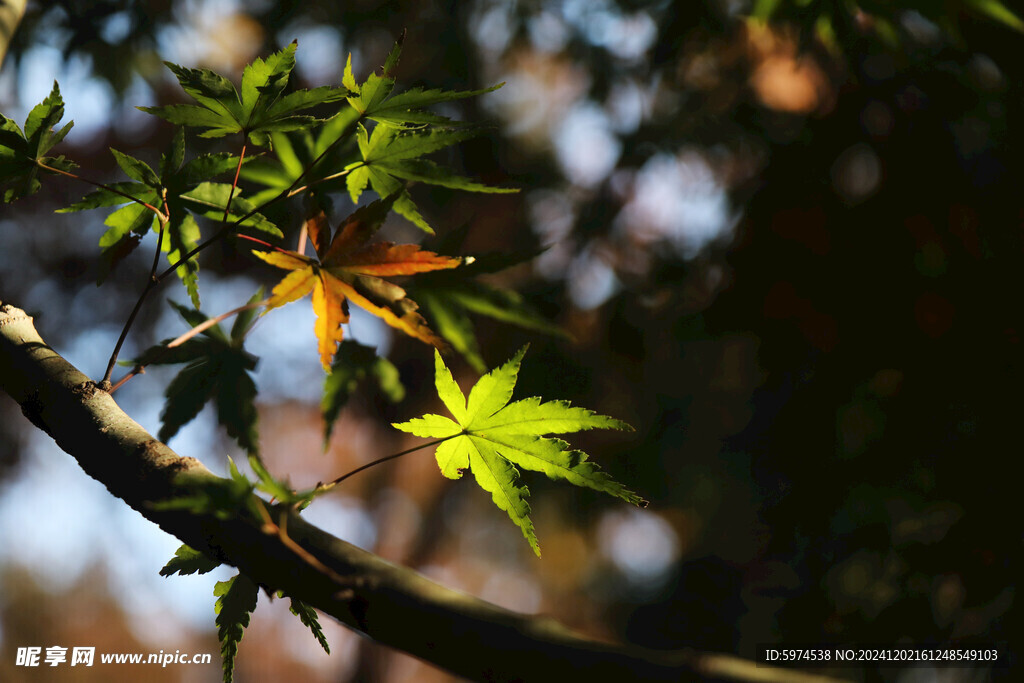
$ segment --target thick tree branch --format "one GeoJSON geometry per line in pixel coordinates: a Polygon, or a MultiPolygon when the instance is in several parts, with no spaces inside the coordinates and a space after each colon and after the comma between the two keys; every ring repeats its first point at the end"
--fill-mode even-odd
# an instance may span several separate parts
{"type": "Polygon", "coordinates": [[[0,386],[18,402],[29,421],[46,432],[93,477],[151,521],[194,548],[238,568],[264,587],[302,600],[376,640],[412,654],[456,674],[478,680],[515,681],[587,679],[643,681],[718,680],[769,681],[826,681],[813,675],[763,667],[729,656],[688,651],[656,652],[599,643],[574,633],[552,620],[517,614],[436,584],[409,569],[392,564],[309,525],[293,511],[281,506],[244,506],[227,518],[158,506],[198,491],[227,492],[227,481],[214,475],[195,458],[181,457],[126,415],[109,395],[45,344],[25,312],[0,301],[0,386]]]}
{"type": "Polygon", "coordinates": [[[10,43],[17,28],[20,23],[25,11],[27,3],[26,0],[0,0],[0,66],[2,64],[10,43]]]}

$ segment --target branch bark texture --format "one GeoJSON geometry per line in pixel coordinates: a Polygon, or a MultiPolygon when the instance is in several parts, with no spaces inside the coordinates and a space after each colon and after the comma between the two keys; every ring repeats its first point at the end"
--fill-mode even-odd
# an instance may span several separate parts
{"type": "Polygon", "coordinates": [[[825,681],[819,676],[762,667],[730,656],[686,651],[665,652],[642,650],[597,642],[572,632],[552,619],[520,615],[432,582],[408,568],[394,565],[308,524],[294,510],[265,503],[273,525],[242,506],[233,514],[198,514],[190,510],[160,508],[160,504],[205,491],[229,491],[229,482],[213,474],[196,459],[178,455],[125,414],[109,395],[45,344],[24,311],[0,301],[0,386],[21,405],[24,415],[77,461],[83,470],[152,522],[208,556],[235,566],[266,589],[298,598],[377,641],[409,653],[456,674],[476,680],[503,681],[586,680],[675,681],[686,680],[825,681]]]}

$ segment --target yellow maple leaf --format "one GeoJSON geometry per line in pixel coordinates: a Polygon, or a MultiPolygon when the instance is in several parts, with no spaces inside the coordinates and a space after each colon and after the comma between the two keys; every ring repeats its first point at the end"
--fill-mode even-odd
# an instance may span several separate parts
{"type": "Polygon", "coordinates": [[[306,230],[319,258],[314,259],[293,251],[253,252],[257,257],[274,266],[291,271],[274,287],[266,305],[269,310],[301,298],[312,291],[313,308],[317,316],[315,327],[321,361],[325,369],[329,368],[343,334],[341,326],[349,320],[347,305],[350,301],[409,335],[440,348],[445,345],[417,311],[418,305],[408,298],[404,289],[381,278],[453,268],[463,263],[461,258],[443,256],[420,249],[418,245],[367,241],[383,221],[391,205],[391,201],[379,200],[357,210],[344,221],[332,239],[325,215],[321,210],[306,220],[306,230]]]}

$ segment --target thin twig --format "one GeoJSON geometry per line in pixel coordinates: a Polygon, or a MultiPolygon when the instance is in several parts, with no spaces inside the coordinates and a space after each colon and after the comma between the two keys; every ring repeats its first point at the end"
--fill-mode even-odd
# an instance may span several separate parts
{"type": "MultiPolygon", "coordinates": [[[[195,336],[228,318],[239,313],[266,305],[270,298],[261,301],[249,303],[207,320],[192,328],[169,343],[164,347],[162,353],[166,353],[166,350],[179,346],[195,336]]],[[[144,374],[144,369],[149,364],[139,364],[123,377],[109,389],[108,393],[112,393],[137,374],[144,374]]],[[[159,354],[151,363],[160,358],[159,354]]]]}
{"type": "Polygon", "coordinates": [[[305,251],[308,234],[307,221],[303,221],[302,223],[297,241],[296,252],[304,255],[305,251]]]}
{"type": "Polygon", "coordinates": [[[232,316],[247,310],[251,310],[266,305],[270,300],[269,298],[261,301],[249,303],[212,318],[210,318],[187,331],[171,342],[165,347],[169,349],[176,347],[213,326],[232,316]]]}
{"type": "MultiPolygon", "coordinates": [[[[349,173],[352,169],[334,174],[301,186],[297,185],[326,155],[330,151],[343,140],[344,135],[340,137],[319,154],[296,178],[291,184],[274,197],[240,217],[194,248],[182,257],[178,263],[174,264],[157,277],[158,281],[162,281],[179,265],[212,244],[225,238],[242,225],[245,221],[266,208],[300,193],[317,184],[341,177],[349,173]]],[[[352,123],[358,123],[362,115],[352,123]]]]}
{"type": "MultiPolygon", "coordinates": [[[[222,220],[223,227],[218,232],[189,251],[176,262],[157,276],[154,271],[141,294],[123,329],[107,367],[102,383],[109,384],[117,356],[130,328],[149,292],[158,285],[179,267],[208,246],[224,238],[234,231],[247,220],[264,208],[304,190],[315,183],[306,184],[300,188],[298,184],[319,161],[342,140],[344,136],[340,137],[321,152],[313,162],[301,172],[291,184],[278,195],[262,205],[253,209],[229,225],[225,225],[234,191],[237,186],[246,146],[244,141],[229,197],[222,220]]],[[[71,177],[90,182],[74,174],[56,169],[49,169],[71,177]]],[[[340,177],[346,172],[341,172],[328,178],[340,177]]],[[[139,201],[123,193],[118,193],[135,201],[139,201]]],[[[149,207],[161,215],[155,208],[149,207]]],[[[105,188],[115,192],[113,188],[105,188]]]]}
{"type": "MultiPolygon", "coordinates": [[[[124,325],[110,357],[101,384],[109,385],[113,370],[116,364],[118,356],[129,331],[132,325],[149,293],[158,283],[155,276],[159,263],[165,228],[170,218],[158,213],[159,225],[158,239],[154,253],[154,259],[144,288],[124,325]]],[[[122,380],[118,385],[123,384],[122,380]]]]}

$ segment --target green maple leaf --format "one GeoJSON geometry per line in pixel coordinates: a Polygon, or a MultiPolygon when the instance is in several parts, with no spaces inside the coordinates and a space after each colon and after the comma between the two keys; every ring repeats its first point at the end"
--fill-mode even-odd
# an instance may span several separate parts
{"type": "Polygon", "coordinates": [[[184,575],[207,573],[220,566],[220,562],[209,557],[185,544],[176,549],[174,557],[158,572],[162,576],[171,576],[175,574],[184,575]]]}
{"type": "MultiPolygon", "coordinates": [[[[257,359],[243,349],[244,340],[255,319],[255,311],[246,311],[237,318],[229,336],[218,325],[214,325],[176,347],[167,348],[168,340],[146,350],[134,363],[141,365],[187,364],[170,383],[165,391],[166,403],[161,415],[162,425],[157,437],[165,443],[197,415],[207,402],[214,401],[219,422],[241,447],[251,454],[258,453],[257,414],[254,401],[258,391],[250,373],[256,368],[257,359]]],[[[197,326],[208,319],[201,311],[170,302],[190,326],[197,326]]],[[[259,301],[262,296],[261,290],[249,302],[259,301]]]]}
{"type": "Polygon", "coordinates": [[[571,338],[566,331],[534,310],[519,293],[509,289],[499,288],[473,279],[437,278],[416,284],[415,295],[438,333],[479,372],[484,372],[486,368],[470,314],[483,316],[531,330],[563,338],[571,338]]]}
{"type": "Polygon", "coordinates": [[[318,184],[323,192],[335,191],[334,177],[343,178],[353,202],[357,202],[362,192],[369,186],[382,198],[397,193],[394,209],[426,232],[433,232],[404,187],[407,182],[418,182],[474,192],[515,192],[515,189],[491,187],[460,176],[419,157],[477,135],[479,131],[424,109],[428,106],[487,93],[502,86],[470,91],[450,91],[416,88],[392,96],[395,81],[392,75],[400,57],[401,43],[400,39],[390,54],[380,74],[371,73],[365,82],[358,84],[353,74],[350,54],[342,82],[349,92],[348,106],[326,121],[316,134],[308,129],[297,130],[287,135],[274,132],[271,136],[277,159],[263,157],[242,170],[243,178],[268,186],[253,199],[268,200],[290,187],[301,177],[307,185],[318,184]],[[350,130],[358,123],[356,138],[362,159],[354,162],[337,143],[349,139],[350,130]],[[366,119],[379,123],[371,135],[360,122],[366,119]]]}
{"type": "Polygon", "coordinates": [[[345,169],[348,173],[346,184],[352,201],[356,203],[368,184],[381,198],[397,194],[394,210],[431,235],[433,230],[422,217],[405,187],[407,182],[418,182],[460,190],[487,193],[513,193],[519,190],[515,188],[492,187],[455,174],[421,157],[476,136],[481,130],[464,128],[453,129],[431,128],[404,130],[382,125],[376,126],[370,134],[360,123],[355,137],[363,160],[348,165],[345,169]]]}
{"type": "Polygon", "coordinates": [[[395,81],[393,74],[399,62],[404,34],[394,46],[381,70],[382,74],[371,73],[363,84],[357,84],[352,69],[351,53],[348,58],[343,77],[343,83],[353,96],[346,98],[351,107],[359,113],[361,118],[368,118],[390,126],[400,127],[421,126],[425,124],[441,124],[452,125],[452,121],[446,117],[424,110],[428,106],[489,93],[502,87],[504,83],[483,89],[467,91],[448,91],[437,89],[413,88],[392,97],[395,81]]]}
{"type": "MultiPolygon", "coordinates": [[[[409,286],[438,333],[481,374],[487,370],[470,315],[482,316],[545,334],[568,339],[572,336],[537,311],[517,291],[497,287],[478,280],[474,276],[493,273],[530,260],[543,251],[542,249],[517,252],[489,253],[466,258],[466,264],[459,271],[426,273],[409,286]]],[[[448,234],[438,243],[437,250],[442,253],[460,254],[469,227],[465,226],[448,234]]]]}
{"type": "Polygon", "coordinates": [[[229,580],[220,582],[215,585],[214,594],[217,598],[215,605],[216,621],[221,648],[223,672],[224,683],[230,683],[233,677],[234,660],[237,653],[238,645],[250,620],[250,616],[256,606],[258,598],[258,585],[241,573],[229,580]]]}
{"type": "Polygon", "coordinates": [[[324,424],[324,449],[326,450],[336,421],[342,408],[360,383],[371,378],[377,385],[381,394],[394,404],[404,399],[405,389],[400,380],[397,368],[387,359],[377,355],[374,347],[366,346],[350,340],[343,340],[331,365],[330,373],[325,380],[321,408],[324,424]]]}
{"type": "MultiPolygon", "coordinates": [[[[137,247],[148,232],[159,230],[159,218],[146,204],[162,211],[167,218],[161,250],[166,253],[168,264],[182,263],[175,269],[196,308],[200,305],[198,289],[198,263],[195,257],[182,262],[182,258],[199,243],[201,232],[194,213],[220,221],[231,190],[230,184],[207,182],[210,178],[235,170],[239,158],[226,153],[204,154],[184,163],[184,129],[179,127],[166,153],[162,154],[159,174],[144,162],[111,148],[111,152],[121,169],[133,181],[115,183],[91,192],[75,203],[57,211],[63,213],[106,207],[119,207],[104,220],[108,229],[100,239],[101,255],[98,283],[102,283],[113,268],[137,247]]],[[[240,225],[281,237],[280,230],[256,212],[240,225]]],[[[252,211],[253,205],[239,194],[236,187],[232,197],[229,219],[236,220],[252,211]]]]}
{"type": "Polygon", "coordinates": [[[228,79],[208,69],[190,69],[165,61],[166,66],[174,73],[182,87],[198,104],[188,104],[138,108],[176,124],[205,128],[202,137],[222,137],[229,134],[241,133],[258,146],[271,146],[270,133],[300,129],[317,122],[314,117],[297,113],[321,104],[341,100],[349,93],[341,88],[323,87],[283,94],[295,65],[295,51],[298,43],[294,43],[264,59],[256,59],[244,69],[239,92],[228,79]]]}
{"type": "Polygon", "coordinates": [[[42,166],[69,172],[76,165],[62,156],[47,158],[46,153],[61,141],[73,127],[73,120],[58,130],[54,129],[64,115],[64,105],[56,80],[50,94],[30,111],[24,125],[24,131],[12,120],[0,114],[0,188],[3,192],[3,202],[11,202],[36,192],[41,186],[38,177],[40,171],[48,172],[42,166]]]}
{"type": "Polygon", "coordinates": [[[263,185],[267,188],[252,195],[251,201],[261,204],[294,187],[301,178],[306,186],[317,185],[321,193],[340,191],[344,189],[344,173],[339,173],[338,169],[343,168],[352,161],[352,151],[340,143],[352,139],[350,134],[359,118],[359,113],[350,107],[344,107],[335,115],[324,122],[315,132],[307,129],[271,134],[272,148],[274,156],[262,155],[243,167],[241,174],[243,178],[263,185]]]}
{"type": "MultiPolygon", "coordinates": [[[[325,635],[319,622],[316,612],[312,607],[301,601],[294,598],[290,598],[290,603],[289,610],[300,619],[303,624],[308,627],[326,653],[330,655],[330,647],[325,635]]],[[[279,593],[279,596],[283,597],[283,593],[279,593]]]]}
{"type": "Polygon", "coordinates": [[[517,524],[538,556],[540,549],[529,514],[528,489],[520,484],[516,467],[543,472],[552,478],[604,492],[636,505],[646,505],[642,498],[614,480],[578,450],[571,450],[564,440],[544,437],[548,434],[563,434],[596,428],[630,430],[629,424],[562,401],[543,402],[537,396],[510,403],[525,347],[504,364],[482,377],[472,389],[467,400],[439,355],[435,350],[435,381],[438,394],[455,419],[431,413],[393,427],[422,437],[443,439],[436,449],[436,459],[443,475],[456,480],[469,469],[480,486],[491,494],[493,502],[517,524]]]}

